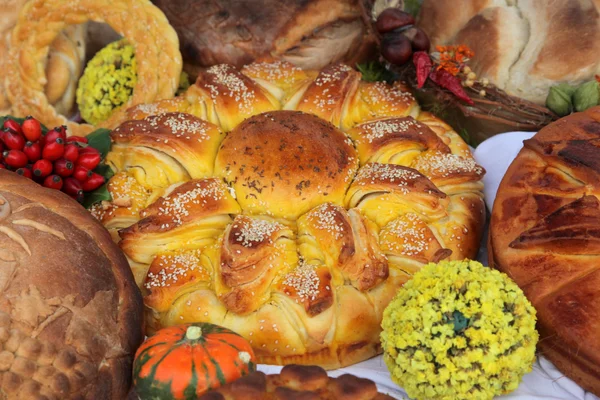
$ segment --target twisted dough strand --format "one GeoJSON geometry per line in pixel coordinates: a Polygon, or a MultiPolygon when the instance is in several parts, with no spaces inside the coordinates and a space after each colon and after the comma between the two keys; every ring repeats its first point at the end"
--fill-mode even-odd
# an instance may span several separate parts
{"type": "MultiPolygon", "coordinates": [[[[48,126],[66,125],[72,135],[84,135],[94,129],[91,125],[71,122],[57,112],[49,103],[44,91],[46,80],[44,68],[50,45],[66,25],[83,23],[89,20],[105,22],[122,35],[134,46],[137,63],[137,85],[134,89],[133,95],[123,110],[135,104],[150,103],[157,100],[173,97],[178,85],[182,64],[178,38],[163,13],[148,0],[34,0],[26,4],[20,15],[11,39],[11,47],[6,65],[5,80],[8,97],[13,106],[13,113],[18,116],[32,115],[48,126]]],[[[125,115],[123,111],[117,109],[110,119],[101,124],[102,127],[114,128],[123,121],[125,115]]]]}
{"type": "MultiPolygon", "coordinates": [[[[151,193],[136,223],[120,231],[121,247],[128,256],[145,293],[149,331],[178,323],[204,321],[228,327],[249,339],[262,363],[315,363],[332,369],[377,355],[382,312],[399,288],[427,262],[475,256],[484,221],[481,178],[484,172],[473,160],[469,148],[449,126],[428,113],[421,112],[414,98],[402,86],[364,82],[347,66],[331,66],[321,72],[303,71],[281,62],[251,65],[240,71],[221,65],[205,72],[182,98],[133,107],[127,114],[138,121],[122,124],[112,135],[116,145],[107,160],[119,174],[132,176],[151,193]],[[187,154],[172,151],[175,144],[195,149],[215,169],[184,168],[192,179],[183,184],[173,165],[190,165],[187,154]],[[199,117],[215,123],[203,139],[190,134],[188,129],[199,117]],[[220,176],[221,194],[191,188],[205,185],[220,176]],[[149,170],[165,179],[149,181],[149,170]],[[177,117],[178,124],[155,123],[177,117]],[[303,109],[309,115],[285,109],[303,109]]],[[[120,222],[130,224],[131,208],[113,207],[100,219],[115,230],[120,222]]]]}

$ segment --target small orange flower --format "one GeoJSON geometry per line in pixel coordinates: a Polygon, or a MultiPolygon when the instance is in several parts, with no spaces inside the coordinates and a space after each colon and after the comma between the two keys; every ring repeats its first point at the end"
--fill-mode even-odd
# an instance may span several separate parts
{"type": "Polygon", "coordinates": [[[595,75],[595,79],[598,80],[596,81],[600,83],[600,75],[595,75]]]}
{"type": "Polygon", "coordinates": [[[444,69],[453,75],[457,75],[466,62],[474,55],[473,51],[464,45],[459,45],[457,46],[436,46],[436,49],[439,53],[439,65],[436,69],[444,69]]]}

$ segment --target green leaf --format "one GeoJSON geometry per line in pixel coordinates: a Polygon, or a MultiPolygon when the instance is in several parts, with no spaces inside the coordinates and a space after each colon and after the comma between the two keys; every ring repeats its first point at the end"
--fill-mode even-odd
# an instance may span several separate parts
{"type": "Polygon", "coordinates": [[[100,128],[95,131],[87,135],[88,145],[98,150],[103,158],[104,159],[110,150],[111,147],[110,130],[104,128],[100,128]]]}
{"type": "Polygon", "coordinates": [[[452,320],[454,327],[454,331],[458,333],[465,329],[468,325],[469,321],[469,319],[464,316],[460,311],[454,311],[452,315],[452,320]]]}
{"type": "Polygon", "coordinates": [[[83,204],[85,208],[89,208],[95,204],[99,202],[106,201],[112,201],[112,198],[107,188],[108,182],[114,175],[114,172],[110,166],[103,163],[101,163],[92,171],[106,178],[105,179],[106,183],[95,190],[91,192],[85,194],[83,204]]]}
{"type": "Polygon", "coordinates": [[[370,62],[356,65],[357,70],[362,73],[362,80],[369,82],[385,81],[389,81],[393,80],[393,73],[386,69],[384,65],[380,63],[375,61],[370,62]]]}
{"type": "Polygon", "coordinates": [[[109,165],[102,163],[95,168],[93,172],[97,173],[105,178],[106,180],[107,181],[114,176],[115,173],[109,165]]]}
{"type": "Polygon", "coordinates": [[[578,87],[573,96],[573,103],[576,111],[580,112],[597,105],[600,104],[600,83],[594,80],[590,82],[585,83],[578,87]]]}
{"type": "Polygon", "coordinates": [[[551,87],[548,96],[546,100],[546,106],[560,117],[566,116],[572,112],[573,106],[571,97],[575,90],[575,89],[568,85],[561,84],[561,85],[551,87]]]}
{"type": "Polygon", "coordinates": [[[403,10],[407,12],[416,18],[419,12],[421,6],[422,0],[404,0],[404,5],[403,10]]]}
{"type": "Polygon", "coordinates": [[[89,208],[95,204],[104,201],[111,201],[112,199],[107,187],[107,184],[104,184],[94,191],[86,194],[84,198],[83,205],[85,208],[89,208]]]}

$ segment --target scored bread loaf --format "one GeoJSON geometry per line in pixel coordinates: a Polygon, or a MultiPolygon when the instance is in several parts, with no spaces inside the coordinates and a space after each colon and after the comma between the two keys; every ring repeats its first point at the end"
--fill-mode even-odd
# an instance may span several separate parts
{"type": "Polygon", "coordinates": [[[125,397],[129,389],[133,357],[142,340],[142,300],[122,252],[112,241],[106,230],[77,203],[61,192],[44,188],[30,180],[8,171],[0,170],[0,346],[0,397],[7,399],[105,399],[120,400],[125,397]]]}
{"type": "Polygon", "coordinates": [[[566,375],[588,390],[600,396],[600,257],[600,124],[600,106],[559,120],[543,129],[531,139],[524,142],[524,147],[509,168],[497,192],[490,225],[489,250],[490,264],[508,274],[522,289],[537,311],[541,353],[550,360],[566,375]]]}
{"type": "Polygon", "coordinates": [[[464,44],[471,48],[475,55],[469,64],[481,78],[489,78],[491,82],[509,94],[544,105],[550,87],[562,82],[577,84],[594,79],[594,75],[600,74],[600,0],[522,0],[516,1],[494,0],[464,0],[458,8],[452,1],[424,0],[417,23],[428,35],[433,45],[464,44]]]}
{"type": "Polygon", "coordinates": [[[420,109],[413,96],[400,85],[362,81],[360,73],[345,65],[332,65],[320,71],[304,71],[286,62],[254,63],[239,70],[227,65],[211,66],[182,97],[128,109],[129,119],[112,132],[113,146],[106,159],[116,173],[108,185],[114,201],[96,205],[93,211],[118,240],[145,295],[148,333],[165,326],[201,320],[230,328],[251,341],[260,362],[280,364],[317,364],[326,368],[336,368],[369,358],[380,352],[379,337],[382,312],[396,292],[423,264],[448,258],[457,259],[476,256],[484,219],[481,179],[485,171],[473,161],[469,148],[447,124],[420,109]]]}

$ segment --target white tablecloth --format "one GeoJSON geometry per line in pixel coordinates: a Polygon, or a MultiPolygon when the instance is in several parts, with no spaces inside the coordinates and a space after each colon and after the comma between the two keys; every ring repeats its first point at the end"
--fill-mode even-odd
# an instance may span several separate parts
{"type": "MultiPolygon", "coordinates": [[[[535,364],[532,372],[526,375],[517,390],[511,394],[499,397],[498,399],[531,400],[543,399],[548,400],[600,400],[597,396],[586,392],[571,380],[565,377],[545,358],[540,357],[535,364]]],[[[522,147],[522,141],[531,137],[533,134],[529,132],[511,132],[490,138],[477,147],[474,153],[476,159],[487,171],[484,179],[486,202],[487,206],[491,210],[498,186],[507,168],[522,147]]],[[[406,393],[391,381],[390,375],[380,356],[352,366],[329,372],[332,377],[347,373],[373,380],[382,392],[398,399],[408,399],[406,393]]],[[[260,365],[258,369],[266,373],[278,373],[281,367],[274,366],[260,365]]],[[[483,246],[477,259],[487,265],[487,252],[483,246]]],[[[485,241],[481,244],[485,245],[485,241]]]]}

